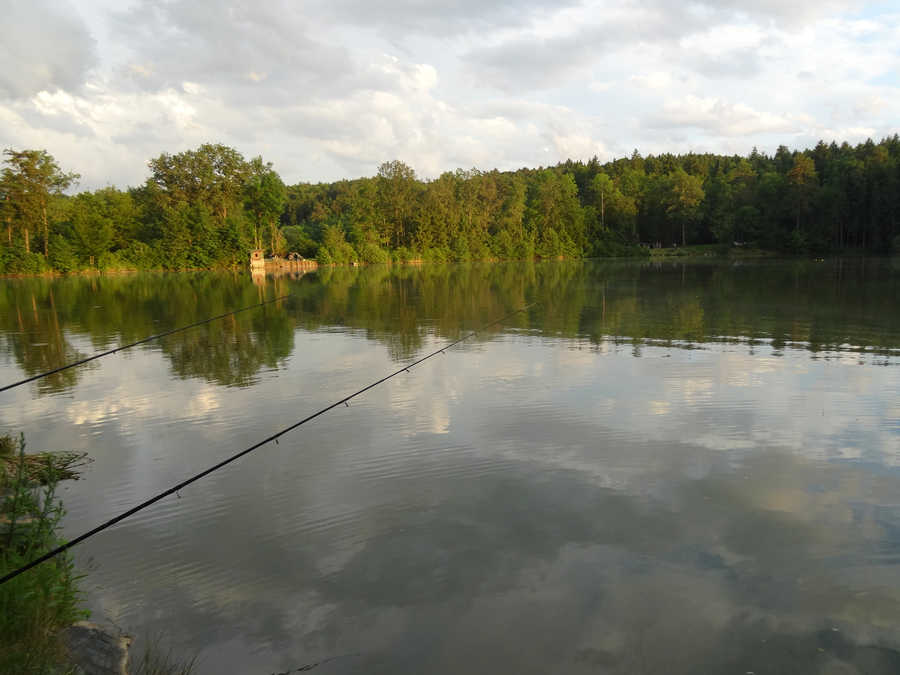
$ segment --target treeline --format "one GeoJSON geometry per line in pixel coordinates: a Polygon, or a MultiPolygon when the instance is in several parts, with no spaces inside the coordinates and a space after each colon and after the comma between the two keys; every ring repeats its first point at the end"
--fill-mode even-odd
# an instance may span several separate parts
{"type": "Polygon", "coordinates": [[[4,151],[5,167],[0,175],[0,221],[6,226],[0,256],[0,272],[72,271],[85,268],[178,269],[243,265],[253,247],[278,256],[295,251],[324,263],[377,263],[399,260],[451,261],[643,255],[648,247],[697,244],[744,245],[793,253],[819,253],[850,248],[879,253],[900,249],[900,138],[896,135],[877,144],[870,140],[856,146],[819,143],[814,149],[793,152],[782,146],[771,157],[755,150],[747,157],[704,154],[633,156],[605,163],[568,161],[555,167],[509,171],[456,170],[429,181],[418,180],[413,169],[400,161],[384,162],[374,177],[286,187],[271,165],[259,157],[248,161],[237,151],[224,145],[202,145],[198,149],[151,159],[146,184],[125,190],[109,187],[72,196],[64,194],[77,182],[78,174],[63,172],[50,154],[43,150],[4,151]]]}
{"type": "Polygon", "coordinates": [[[321,184],[301,184],[289,187],[281,220],[286,237],[310,255],[325,248],[324,261],[346,262],[354,257],[375,263],[390,250],[400,257],[447,260],[616,256],[638,253],[649,247],[698,244],[743,245],[792,253],[817,253],[854,248],[880,254],[900,247],[900,139],[896,135],[877,144],[870,140],[856,146],[819,143],[814,149],[794,152],[781,145],[772,157],[754,150],[748,157],[707,154],[632,156],[603,164],[595,158],[587,162],[568,161],[555,167],[507,172],[455,171],[431,181],[419,181],[411,168],[397,161],[383,164],[375,177],[321,184]]]}
{"type": "Polygon", "coordinates": [[[150,175],[143,186],[121,190],[112,186],[67,197],[63,192],[77,181],[79,175],[62,171],[52,156],[43,150],[5,151],[5,167],[0,177],[0,221],[5,225],[0,261],[0,271],[11,273],[34,273],[51,270],[66,272],[87,268],[119,269],[182,269],[232,266],[247,263],[249,250],[257,247],[282,252],[286,246],[278,220],[285,203],[285,186],[273,168],[260,157],[247,161],[239,152],[226,146],[207,144],[175,155],[163,154],[149,162],[150,175]]]}

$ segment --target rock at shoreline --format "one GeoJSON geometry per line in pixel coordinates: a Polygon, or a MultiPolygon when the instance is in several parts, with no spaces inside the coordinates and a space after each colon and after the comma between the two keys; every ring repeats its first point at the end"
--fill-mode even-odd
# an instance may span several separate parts
{"type": "Polygon", "coordinates": [[[74,624],[64,631],[63,635],[71,663],[79,668],[79,672],[89,675],[128,675],[129,648],[133,638],[123,635],[114,635],[96,624],[86,621],[82,621],[74,624]]]}

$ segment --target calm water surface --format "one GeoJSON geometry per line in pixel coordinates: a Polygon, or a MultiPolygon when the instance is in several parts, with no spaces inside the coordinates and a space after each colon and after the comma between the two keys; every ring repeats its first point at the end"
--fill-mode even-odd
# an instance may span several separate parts
{"type": "Polygon", "coordinates": [[[96,461],[64,491],[70,537],[461,335],[532,301],[535,307],[245,458],[75,549],[94,617],[140,636],[164,636],[179,654],[200,654],[200,673],[274,673],[316,663],[321,673],[898,673],[900,661],[900,261],[857,260],[820,263],[564,263],[332,270],[257,284],[245,275],[192,274],[0,282],[0,382],[10,382],[78,357],[277,295],[291,298],[0,395],[1,430],[26,433],[30,448],[87,450],[96,461]]]}

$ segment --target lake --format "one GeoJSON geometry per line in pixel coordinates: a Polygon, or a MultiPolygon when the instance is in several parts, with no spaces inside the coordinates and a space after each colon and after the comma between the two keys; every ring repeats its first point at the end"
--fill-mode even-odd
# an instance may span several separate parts
{"type": "Polygon", "coordinates": [[[199,673],[283,673],[316,663],[320,673],[900,673],[900,260],[850,259],[829,261],[564,262],[450,266],[338,268],[255,283],[247,273],[203,273],[0,280],[0,382],[6,383],[154,333],[280,296],[286,299],[177,334],[0,394],[0,431],[26,434],[29,449],[86,450],[94,460],[80,481],[65,485],[65,533],[69,538],[465,334],[533,302],[527,309],[216,472],[74,549],[92,617],[144,638],[160,637],[180,655],[200,655],[199,673]]]}

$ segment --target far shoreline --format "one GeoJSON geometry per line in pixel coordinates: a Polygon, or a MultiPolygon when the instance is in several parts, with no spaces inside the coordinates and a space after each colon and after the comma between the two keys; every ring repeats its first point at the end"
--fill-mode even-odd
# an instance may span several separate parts
{"type": "MultiPolygon", "coordinates": [[[[848,258],[888,258],[897,257],[896,253],[879,254],[863,249],[847,249],[816,254],[807,252],[796,253],[753,247],[732,247],[723,251],[717,243],[663,248],[649,248],[647,255],[613,256],[591,256],[575,258],[560,257],[546,258],[541,257],[512,259],[489,258],[474,260],[446,261],[432,261],[419,258],[378,263],[361,262],[347,263],[319,263],[312,259],[308,260],[313,263],[303,271],[307,273],[324,268],[443,265],[464,264],[491,264],[520,262],[631,261],[651,262],[685,260],[756,260],[767,259],[823,261],[827,259],[848,258]]],[[[182,268],[130,268],[86,269],[64,272],[53,270],[35,273],[14,273],[0,274],[0,280],[35,278],[51,278],[125,276],[145,273],[158,274],[200,272],[249,272],[256,277],[264,274],[252,272],[249,265],[182,268]]],[[[279,267],[274,270],[266,269],[265,276],[280,270],[289,271],[289,267],[279,267]]]]}

